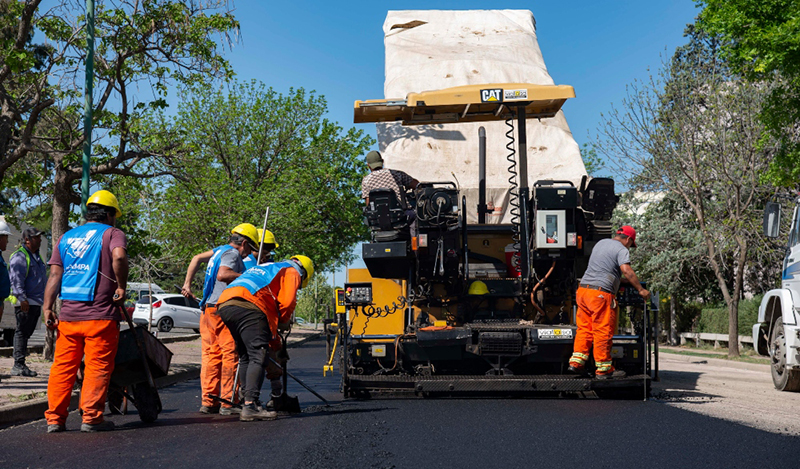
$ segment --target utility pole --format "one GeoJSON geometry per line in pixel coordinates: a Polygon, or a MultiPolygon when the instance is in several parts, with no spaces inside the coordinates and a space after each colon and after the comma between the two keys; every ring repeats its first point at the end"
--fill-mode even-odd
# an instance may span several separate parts
{"type": "Polygon", "coordinates": [[[86,18],[87,52],[85,66],[85,95],[84,118],[84,139],[82,165],[81,196],[81,208],[83,219],[86,220],[87,210],[86,204],[89,197],[89,174],[91,162],[92,132],[93,96],[93,69],[95,26],[95,11],[94,0],[86,0],[86,18]]]}
{"type": "MultiPolygon", "coordinates": [[[[89,195],[89,178],[91,147],[93,96],[93,67],[95,24],[95,13],[94,0],[86,0],[86,22],[87,48],[85,78],[84,141],[84,148],[82,166],[81,197],[81,206],[82,218],[86,221],[87,211],[86,205],[89,195]]],[[[53,361],[54,357],[56,337],[54,329],[46,329],[43,353],[45,360],[53,361]]],[[[57,313],[60,313],[60,300],[56,304],[57,313]]]]}

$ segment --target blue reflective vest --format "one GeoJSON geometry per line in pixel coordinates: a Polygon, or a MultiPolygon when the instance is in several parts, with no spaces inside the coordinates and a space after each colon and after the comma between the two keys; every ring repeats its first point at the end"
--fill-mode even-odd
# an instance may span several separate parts
{"type": "Polygon", "coordinates": [[[218,247],[213,250],[214,253],[208,262],[205,274],[203,293],[202,299],[200,303],[200,307],[203,307],[213,292],[217,277],[220,265],[219,264],[222,255],[229,250],[234,249],[231,245],[227,244],[218,247]]]}
{"type": "Polygon", "coordinates": [[[243,262],[245,270],[247,270],[257,265],[257,262],[255,257],[253,254],[249,254],[244,260],[243,258],[243,262]]]}
{"type": "Polygon", "coordinates": [[[284,262],[273,263],[257,266],[249,269],[235,280],[229,284],[229,288],[238,286],[243,287],[249,291],[252,295],[256,295],[258,291],[268,286],[282,269],[289,267],[295,268],[294,263],[286,261],[284,262]]]}
{"type": "Polygon", "coordinates": [[[112,227],[101,223],[87,223],[64,233],[58,246],[62,261],[63,271],[60,296],[63,300],[86,301],[93,301],[99,268],[102,249],[102,240],[104,232],[112,227]]]}

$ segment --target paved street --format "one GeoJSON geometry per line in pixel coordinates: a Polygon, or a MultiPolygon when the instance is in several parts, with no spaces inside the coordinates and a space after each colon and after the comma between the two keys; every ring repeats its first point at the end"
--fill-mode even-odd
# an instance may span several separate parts
{"type": "MultiPolygon", "coordinates": [[[[241,423],[234,417],[200,415],[195,411],[199,405],[199,380],[189,381],[161,390],[164,411],[152,427],[140,423],[136,415],[109,417],[121,428],[106,434],[80,434],[78,413],[70,414],[67,433],[46,435],[44,420],[1,431],[0,467],[79,467],[90,461],[93,467],[245,467],[249,464],[279,468],[368,467],[660,467],[742,467],[785,466],[795,460],[800,439],[764,431],[676,407],[667,400],[619,401],[588,399],[381,399],[341,402],[338,392],[338,378],[323,378],[321,372],[325,349],[324,340],[315,340],[291,350],[294,373],[332,401],[333,406],[325,409],[312,395],[290,381],[290,391],[299,395],[304,413],[270,422],[241,423]]],[[[679,379],[682,387],[689,387],[698,373],[674,371],[664,374],[679,379]]]]}

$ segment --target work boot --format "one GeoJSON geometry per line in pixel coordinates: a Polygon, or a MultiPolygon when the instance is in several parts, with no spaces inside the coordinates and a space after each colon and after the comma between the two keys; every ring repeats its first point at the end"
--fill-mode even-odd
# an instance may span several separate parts
{"type": "Polygon", "coordinates": [[[269,420],[274,420],[277,416],[277,412],[267,410],[256,405],[256,403],[252,403],[250,404],[246,404],[242,407],[240,417],[239,416],[240,421],[269,420]]]}
{"type": "Polygon", "coordinates": [[[199,412],[203,414],[215,414],[220,412],[220,407],[218,406],[206,406],[204,405],[200,407],[199,412]]]}
{"type": "Polygon", "coordinates": [[[98,432],[109,431],[114,430],[115,426],[113,421],[104,421],[99,423],[95,424],[82,423],[81,428],[81,432],[98,432]]]}
{"type": "Polygon", "coordinates": [[[613,371],[614,372],[601,374],[602,373],[596,373],[596,378],[599,379],[617,379],[626,377],[626,372],[622,370],[615,370],[613,371]]]}
{"type": "Polygon", "coordinates": [[[66,431],[66,427],[65,424],[48,424],[47,429],[47,433],[55,433],[62,432],[66,431]]]}
{"type": "Polygon", "coordinates": [[[568,368],[568,372],[583,377],[589,376],[585,369],[584,367],[578,367],[571,365],[568,368]]]}
{"type": "Polygon", "coordinates": [[[21,367],[14,365],[11,370],[11,376],[35,377],[38,376],[38,373],[29,369],[25,364],[21,367]]]}
{"type": "Polygon", "coordinates": [[[275,409],[274,401],[278,396],[271,394],[270,395],[270,400],[266,403],[267,404],[263,407],[269,410],[274,411],[275,409]]]}
{"type": "Polygon", "coordinates": [[[219,414],[222,415],[228,415],[241,414],[242,411],[240,407],[228,407],[222,406],[219,410],[219,414]]]}

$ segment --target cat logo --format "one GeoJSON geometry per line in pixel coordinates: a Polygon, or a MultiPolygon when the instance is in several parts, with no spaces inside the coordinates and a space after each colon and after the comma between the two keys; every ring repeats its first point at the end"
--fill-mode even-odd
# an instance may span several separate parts
{"type": "Polygon", "coordinates": [[[480,91],[481,95],[481,102],[503,102],[503,89],[485,89],[480,91]]]}

